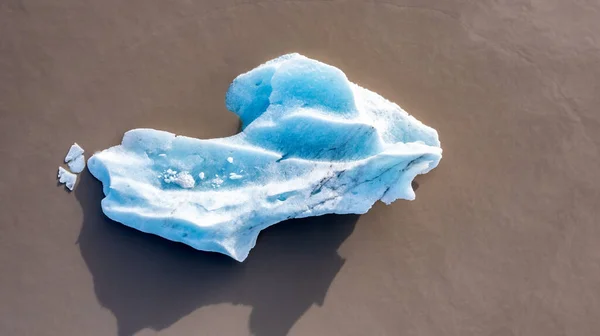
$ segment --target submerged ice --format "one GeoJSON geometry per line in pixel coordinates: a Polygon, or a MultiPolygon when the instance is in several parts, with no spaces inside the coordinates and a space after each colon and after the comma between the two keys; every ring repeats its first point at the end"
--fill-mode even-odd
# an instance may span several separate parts
{"type": "Polygon", "coordinates": [[[197,139],[152,129],[137,129],[126,132],[121,144],[95,154],[88,160],[88,168],[103,184],[104,197],[101,208],[108,217],[125,225],[203,250],[223,253],[242,262],[255,244],[259,232],[269,226],[287,219],[329,214],[365,214],[378,199],[388,204],[399,198],[410,200],[416,198],[410,183],[416,175],[426,173],[438,165],[442,152],[436,131],[420,122],[393,103],[370,91],[350,82],[339,69],[297,54],[289,54],[270,61],[236,78],[226,94],[226,107],[240,117],[244,131],[231,137],[207,140],[197,139]]]}

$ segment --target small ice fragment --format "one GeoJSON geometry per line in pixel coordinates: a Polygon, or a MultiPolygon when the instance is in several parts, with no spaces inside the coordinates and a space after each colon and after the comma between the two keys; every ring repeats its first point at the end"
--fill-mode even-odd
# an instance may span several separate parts
{"type": "Polygon", "coordinates": [[[230,173],[229,175],[229,179],[235,180],[238,179],[242,178],[244,176],[234,173],[230,173]]]}
{"type": "Polygon", "coordinates": [[[233,163],[233,158],[232,157],[228,157],[227,160],[229,163],[233,163]]]}
{"type": "Polygon", "coordinates": [[[218,177],[216,177],[211,181],[218,186],[222,184],[225,181],[217,176],[219,175],[215,175],[218,177]]]}
{"type": "Polygon", "coordinates": [[[70,148],[64,160],[66,164],[67,163],[71,161],[84,153],[84,149],[81,147],[76,143],[74,143],[70,148]]]}
{"type": "Polygon", "coordinates": [[[195,186],[195,181],[193,177],[187,172],[181,172],[175,176],[175,181],[173,182],[177,183],[180,187],[185,188],[187,189],[192,188],[195,186]]]}
{"type": "MultiPolygon", "coordinates": [[[[164,182],[167,183],[174,183],[185,189],[193,188],[195,185],[195,181],[193,177],[187,172],[184,171],[177,174],[171,174],[168,176],[164,178],[164,182]]],[[[169,172],[170,168],[167,172],[168,174],[169,172]]]]}
{"type": "Polygon", "coordinates": [[[166,157],[166,154],[164,153],[162,153],[157,156],[161,157],[166,157]]]}
{"type": "Polygon", "coordinates": [[[170,183],[175,181],[175,178],[176,172],[170,169],[164,171],[161,177],[160,175],[159,178],[163,178],[163,181],[166,183],[170,183]]]}
{"type": "Polygon", "coordinates": [[[74,174],[61,167],[58,168],[58,173],[57,177],[58,177],[60,183],[64,183],[67,188],[72,191],[74,188],[77,179],[77,175],[74,174]]]}
{"type": "Polygon", "coordinates": [[[85,159],[84,155],[79,155],[72,160],[68,162],[69,169],[74,173],[79,173],[83,171],[85,167],[85,159]]]}
{"type": "Polygon", "coordinates": [[[200,179],[202,179],[202,181],[205,177],[205,173],[204,172],[200,172],[199,175],[200,179]]]}
{"type": "Polygon", "coordinates": [[[85,163],[85,158],[83,154],[85,150],[76,143],[74,143],[70,148],[66,156],[64,161],[68,164],[70,170],[74,173],[79,173],[83,171],[85,167],[86,161],[85,163]]]}

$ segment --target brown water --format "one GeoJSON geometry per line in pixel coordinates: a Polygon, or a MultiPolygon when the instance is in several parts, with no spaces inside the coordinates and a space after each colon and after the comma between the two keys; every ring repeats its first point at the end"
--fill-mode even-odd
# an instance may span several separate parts
{"type": "Polygon", "coordinates": [[[400,335],[547,336],[600,334],[600,76],[600,2],[580,0],[312,1],[2,0],[0,4],[0,156],[3,161],[0,182],[0,335],[286,335],[400,335]],[[417,201],[376,206],[365,216],[334,216],[294,221],[266,230],[245,264],[145,235],[110,221],[100,213],[101,186],[88,173],[82,174],[77,190],[69,194],[55,184],[56,170],[71,143],[76,140],[90,153],[118,143],[124,131],[138,127],[152,127],[205,139],[235,134],[239,121],[224,108],[224,94],[232,78],[275,56],[295,51],[339,67],[355,82],[385,96],[439,131],[445,155],[438,169],[418,179],[417,201]]]}

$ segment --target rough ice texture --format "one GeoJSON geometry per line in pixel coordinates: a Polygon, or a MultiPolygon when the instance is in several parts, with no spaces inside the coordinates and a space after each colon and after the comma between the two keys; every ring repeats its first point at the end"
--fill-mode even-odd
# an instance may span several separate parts
{"type": "Polygon", "coordinates": [[[85,159],[84,155],[80,155],[68,162],[68,166],[72,173],[79,173],[83,171],[85,167],[85,159]]]}
{"type": "Polygon", "coordinates": [[[75,142],[70,148],[64,160],[68,165],[71,172],[75,173],[79,173],[83,171],[85,167],[84,149],[75,142]]]}
{"type": "Polygon", "coordinates": [[[77,179],[77,175],[74,174],[59,166],[58,171],[58,176],[59,182],[65,184],[65,185],[68,189],[72,191],[74,188],[77,179]]]}
{"type": "Polygon", "coordinates": [[[76,143],[74,143],[70,148],[64,160],[65,163],[68,163],[76,158],[80,156],[84,153],[84,149],[81,147],[76,143]]]}
{"type": "Polygon", "coordinates": [[[90,172],[102,182],[105,196],[101,207],[108,217],[125,225],[203,250],[223,253],[242,262],[255,244],[259,232],[269,226],[287,219],[329,214],[363,214],[379,199],[388,204],[399,198],[411,200],[416,197],[410,183],[416,175],[426,173],[438,165],[442,152],[437,132],[409,115],[397,105],[370,91],[348,81],[344,73],[336,68],[297,54],[289,54],[273,60],[237,77],[226,94],[226,107],[241,118],[244,131],[231,137],[207,140],[202,140],[151,129],[134,129],[125,134],[121,144],[93,155],[88,162],[90,172]]]}

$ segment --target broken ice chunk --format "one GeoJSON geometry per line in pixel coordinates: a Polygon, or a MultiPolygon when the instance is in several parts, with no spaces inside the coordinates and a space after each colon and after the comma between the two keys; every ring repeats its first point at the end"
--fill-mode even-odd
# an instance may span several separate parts
{"type": "Polygon", "coordinates": [[[58,171],[58,176],[59,182],[65,184],[65,185],[68,189],[72,191],[74,188],[77,179],[77,175],[74,174],[59,166],[58,171]]]}
{"type": "Polygon", "coordinates": [[[64,160],[65,163],[67,163],[73,160],[84,153],[84,149],[81,147],[76,143],[74,143],[70,148],[64,160]]]}
{"type": "Polygon", "coordinates": [[[227,160],[229,163],[233,163],[233,161],[234,161],[232,157],[228,157],[227,160]]]}
{"type": "Polygon", "coordinates": [[[179,172],[175,177],[175,178],[174,182],[180,186],[180,187],[185,188],[187,189],[192,188],[195,186],[195,181],[193,177],[187,172],[179,172]]]}
{"type": "Polygon", "coordinates": [[[212,180],[213,186],[216,186],[218,187],[225,181],[218,176],[220,175],[215,175],[217,176],[213,179],[212,180]]]}
{"type": "Polygon", "coordinates": [[[76,143],[74,143],[70,148],[66,156],[64,161],[68,164],[70,170],[74,173],[78,173],[82,172],[85,167],[85,158],[83,154],[85,150],[76,143]]]}
{"type": "Polygon", "coordinates": [[[84,155],[79,155],[72,160],[68,162],[69,169],[74,173],[79,173],[83,171],[85,167],[85,159],[84,155]]]}
{"type": "Polygon", "coordinates": [[[171,169],[169,169],[158,177],[163,179],[165,183],[174,183],[185,189],[193,188],[195,185],[195,181],[189,172],[184,171],[178,173],[171,169]]]}

